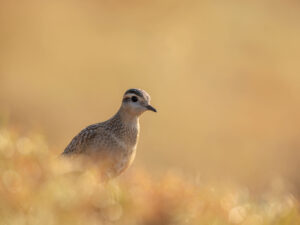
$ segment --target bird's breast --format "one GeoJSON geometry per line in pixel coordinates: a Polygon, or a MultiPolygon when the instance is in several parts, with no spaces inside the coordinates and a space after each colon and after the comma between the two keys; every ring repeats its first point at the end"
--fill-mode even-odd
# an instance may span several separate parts
{"type": "Polygon", "coordinates": [[[126,150],[121,150],[123,151],[119,152],[118,159],[117,158],[115,165],[114,163],[114,167],[113,171],[114,170],[117,176],[118,175],[121,173],[131,165],[135,157],[136,153],[136,146],[135,146],[131,148],[127,148],[126,150]]]}

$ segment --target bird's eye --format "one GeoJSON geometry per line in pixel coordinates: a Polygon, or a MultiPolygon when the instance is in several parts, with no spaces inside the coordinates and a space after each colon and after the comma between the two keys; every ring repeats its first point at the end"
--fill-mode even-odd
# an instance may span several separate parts
{"type": "Polygon", "coordinates": [[[135,96],[131,96],[133,97],[131,98],[132,102],[137,102],[138,100],[139,99],[135,96]]]}

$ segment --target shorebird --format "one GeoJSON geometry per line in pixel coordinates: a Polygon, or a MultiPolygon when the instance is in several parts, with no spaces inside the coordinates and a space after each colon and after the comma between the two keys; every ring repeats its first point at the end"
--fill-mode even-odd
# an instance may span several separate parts
{"type": "Polygon", "coordinates": [[[139,89],[128,89],[123,96],[121,107],[115,115],[107,121],[90,125],[84,129],[77,135],[73,138],[62,154],[64,156],[82,156],[95,164],[99,167],[102,178],[106,180],[118,176],[127,168],[131,165],[135,157],[139,134],[140,127],[139,124],[139,118],[144,112],[148,110],[156,112],[156,109],[150,105],[150,96],[146,91],[139,89]]]}

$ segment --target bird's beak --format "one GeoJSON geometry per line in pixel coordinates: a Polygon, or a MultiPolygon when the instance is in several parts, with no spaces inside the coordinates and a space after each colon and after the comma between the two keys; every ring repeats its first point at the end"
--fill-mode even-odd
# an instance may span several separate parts
{"type": "Polygon", "coordinates": [[[158,111],[153,107],[151,105],[147,105],[146,108],[151,111],[156,112],[158,111]]]}

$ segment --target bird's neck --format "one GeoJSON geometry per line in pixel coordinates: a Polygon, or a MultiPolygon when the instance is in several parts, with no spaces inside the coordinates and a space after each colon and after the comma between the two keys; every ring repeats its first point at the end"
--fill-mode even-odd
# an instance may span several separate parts
{"type": "Polygon", "coordinates": [[[116,128],[114,131],[115,135],[122,140],[128,144],[133,145],[135,145],[137,142],[139,134],[139,118],[138,116],[134,116],[130,114],[125,112],[121,109],[120,109],[113,118],[110,119],[109,122],[112,125],[110,126],[116,128]]]}
{"type": "Polygon", "coordinates": [[[133,126],[135,127],[138,123],[139,125],[139,115],[132,114],[128,112],[121,108],[120,108],[116,115],[114,116],[118,118],[119,118],[120,121],[126,126],[132,127],[133,126]]]}
{"type": "Polygon", "coordinates": [[[127,112],[121,108],[120,109],[109,121],[110,124],[111,122],[112,127],[116,127],[120,130],[124,130],[132,132],[137,134],[138,136],[139,128],[139,117],[138,115],[134,115],[130,113],[127,112]]]}

